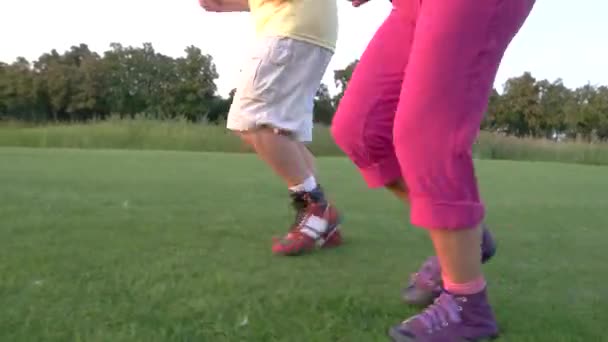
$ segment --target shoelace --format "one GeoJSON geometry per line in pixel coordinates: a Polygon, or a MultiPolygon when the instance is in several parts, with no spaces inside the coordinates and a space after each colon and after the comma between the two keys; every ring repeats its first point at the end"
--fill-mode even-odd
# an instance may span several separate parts
{"type": "Polygon", "coordinates": [[[427,330],[427,333],[432,333],[446,327],[451,323],[457,323],[461,322],[461,318],[460,311],[462,311],[462,307],[458,305],[458,301],[465,301],[465,298],[456,298],[449,294],[443,293],[440,297],[435,300],[434,304],[431,305],[421,313],[403,322],[404,325],[414,320],[419,320],[424,325],[427,330]]]}
{"type": "Polygon", "coordinates": [[[284,238],[283,240],[299,240],[305,237],[316,239],[303,232],[300,230],[304,220],[306,220],[309,215],[308,210],[310,205],[314,205],[311,202],[310,194],[302,194],[301,195],[295,194],[293,196],[292,206],[296,211],[296,215],[293,223],[288,234],[284,238]]]}
{"type": "Polygon", "coordinates": [[[293,223],[291,227],[291,231],[292,231],[300,225],[305,216],[305,212],[307,205],[307,201],[303,198],[294,198],[292,203],[291,206],[296,212],[295,218],[293,223]]]}
{"type": "Polygon", "coordinates": [[[306,211],[310,202],[305,197],[294,194],[293,200],[291,206],[296,212],[294,222],[293,222],[287,235],[275,241],[282,241],[287,244],[290,241],[295,241],[300,240],[306,236],[299,229],[303,221],[307,215],[306,211]]]}
{"type": "Polygon", "coordinates": [[[431,259],[432,260],[428,260],[424,263],[419,271],[411,275],[410,280],[410,285],[418,285],[422,287],[427,288],[434,290],[440,289],[440,276],[441,272],[439,271],[435,261],[431,259]],[[439,278],[436,277],[439,276],[439,278]]]}

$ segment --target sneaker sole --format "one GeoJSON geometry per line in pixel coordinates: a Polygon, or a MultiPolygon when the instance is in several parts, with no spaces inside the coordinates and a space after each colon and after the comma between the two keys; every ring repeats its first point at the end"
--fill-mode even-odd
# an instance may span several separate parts
{"type": "MultiPolygon", "coordinates": [[[[416,338],[407,336],[405,336],[399,332],[396,328],[391,328],[388,333],[388,335],[393,342],[417,342],[416,338]]],[[[459,342],[483,342],[492,341],[496,340],[499,336],[499,334],[495,334],[497,335],[492,335],[487,337],[472,339],[461,338],[459,342]]]]}
{"type": "Polygon", "coordinates": [[[342,245],[342,239],[337,243],[332,243],[330,240],[333,235],[339,232],[341,227],[340,222],[334,226],[326,239],[316,241],[314,247],[302,249],[296,252],[273,252],[274,255],[287,257],[292,256],[300,256],[306,254],[312,253],[316,250],[325,249],[329,249],[338,247],[342,245]]]}

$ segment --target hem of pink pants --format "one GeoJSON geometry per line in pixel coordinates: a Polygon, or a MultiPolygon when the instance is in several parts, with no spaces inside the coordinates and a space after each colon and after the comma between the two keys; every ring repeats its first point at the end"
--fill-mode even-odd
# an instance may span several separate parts
{"type": "Polygon", "coordinates": [[[379,188],[398,180],[402,178],[399,164],[396,158],[389,158],[360,169],[362,176],[369,188],[379,188]]]}
{"type": "Polygon", "coordinates": [[[485,209],[483,203],[473,202],[440,202],[422,198],[411,198],[411,221],[412,225],[429,229],[457,230],[474,228],[482,223],[485,213],[485,209]]]}

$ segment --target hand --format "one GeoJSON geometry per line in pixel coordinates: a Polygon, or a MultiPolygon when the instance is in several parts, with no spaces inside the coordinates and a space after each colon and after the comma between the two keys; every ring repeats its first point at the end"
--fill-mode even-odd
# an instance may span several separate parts
{"type": "Polygon", "coordinates": [[[351,0],[351,3],[353,7],[358,7],[368,2],[370,0],[351,0]]]}
{"type": "Polygon", "coordinates": [[[207,11],[214,12],[219,12],[223,10],[221,2],[221,0],[199,0],[199,5],[200,3],[201,7],[207,11]]]}
{"type": "Polygon", "coordinates": [[[249,11],[248,0],[199,0],[199,4],[207,11],[214,12],[244,12],[249,11]]]}

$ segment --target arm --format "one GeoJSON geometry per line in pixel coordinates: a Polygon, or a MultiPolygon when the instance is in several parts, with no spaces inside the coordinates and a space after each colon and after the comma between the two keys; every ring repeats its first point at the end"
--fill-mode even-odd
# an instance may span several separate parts
{"type": "Polygon", "coordinates": [[[249,11],[249,5],[248,0],[199,0],[199,4],[207,11],[214,12],[244,12],[249,11]]]}

